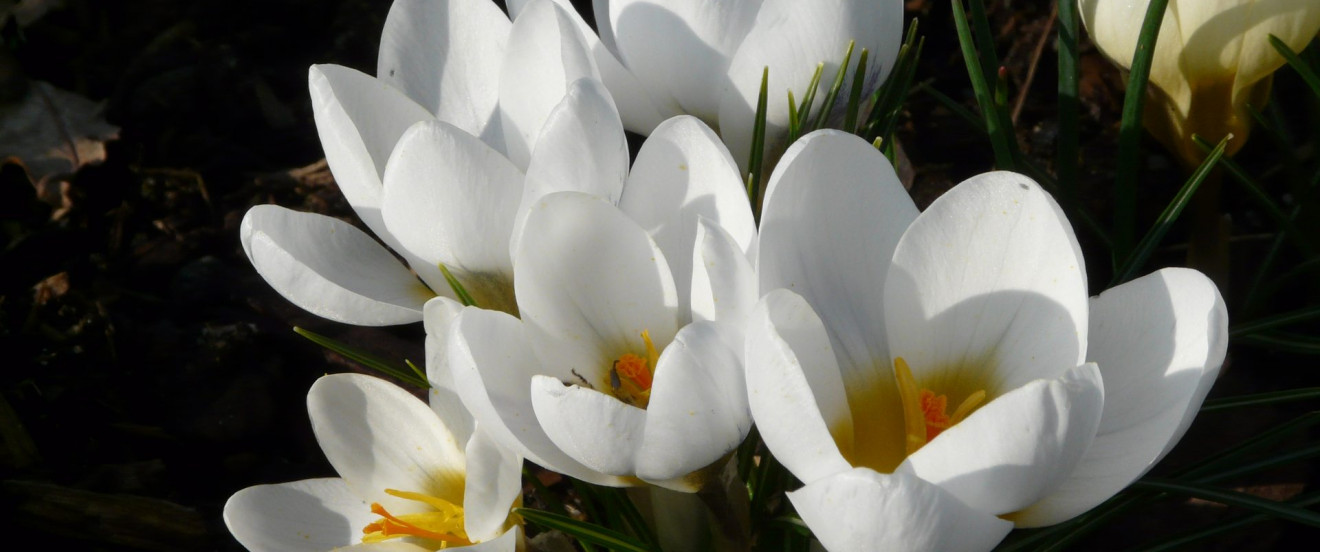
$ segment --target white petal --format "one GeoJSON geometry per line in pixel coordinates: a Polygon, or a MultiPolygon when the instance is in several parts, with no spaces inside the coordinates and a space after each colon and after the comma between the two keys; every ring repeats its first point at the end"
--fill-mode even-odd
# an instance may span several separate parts
{"type": "Polygon", "coordinates": [[[734,54],[750,29],[762,2],[757,1],[713,2],[702,0],[616,0],[609,3],[609,19],[618,50],[624,63],[648,89],[666,92],[684,111],[710,121],[717,120],[721,91],[728,86],[728,68],[734,54]]]}
{"type": "Polygon", "coordinates": [[[499,123],[491,125],[497,106],[501,65],[511,26],[509,19],[494,3],[487,0],[400,0],[392,3],[381,38],[377,74],[379,79],[394,86],[429,110],[438,118],[476,136],[482,136],[488,127],[498,131],[499,123]]]}
{"type": "Polygon", "coordinates": [[[465,405],[477,421],[479,431],[485,432],[499,444],[546,468],[592,483],[617,486],[626,485],[626,481],[595,472],[569,457],[551,441],[539,424],[532,406],[531,381],[535,375],[547,373],[533,353],[524,334],[523,326],[517,319],[505,313],[469,307],[456,318],[451,329],[449,358],[455,381],[465,405]]]}
{"type": "Polygon", "coordinates": [[[1033,503],[1050,492],[1070,474],[1092,442],[1103,406],[1104,392],[1099,371],[1094,364],[1086,364],[1068,371],[1056,379],[1034,381],[989,402],[966,419],[945,431],[906,459],[898,471],[907,471],[942,487],[975,509],[997,515],[1013,512],[1033,503]]]}
{"type": "Polygon", "coordinates": [[[522,11],[513,25],[501,74],[499,103],[500,116],[509,159],[520,168],[526,168],[537,137],[548,115],[566,93],[571,83],[582,77],[589,77],[599,80],[599,73],[581,33],[563,8],[547,0],[535,0],[522,11]]]}
{"type": "Polygon", "coordinates": [[[341,191],[364,223],[390,246],[394,246],[380,214],[381,184],[387,160],[400,136],[414,123],[433,118],[430,112],[385,83],[353,69],[334,65],[314,65],[309,70],[309,86],[317,129],[328,164],[341,191]]]}
{"type": "MultiPolygon", "coordinates": [[[[646,418],[645,433],[637,461],[636,474],[646,481],[661,482],[679,479],[714,463],[738,446],[745,438],[751,425],[744,372],[739,352],[731,348],[716,328],[717,323],[703,322],[686,325],[658,359],[646,418]]],[[[694,491],[705,482],[695,481],[692,486],[694,491]]]]}
{"type": "Polygon", "coordinates": [[[624,403],[599,391],[564,382],[556,378],[536,375],[532,380],[532,403],[537,417],[546,433],[557,446],[571,457],[589,468],[607,475],[631,476],[636,472],[635,463],[646,419],[646,411],[624,403]]]}
{"type": "MultiPolygon", "coordinates": [[[[855,41],[849,76],[841,90],[851,90],[852,72],[863,47],[869,50],[868,71],[863,90],[865,98],[885,80],[896,59],[903,33],[903,3],[897,0],[858,1],[854,0],[765,0],[753,26],[735,55],[729,69],[730,86],[725,90],[719,109],[719,125],[725,142],[744,168],[747,162],[763,69],[769,67],[767,106],[767,152],[782,151],[788,120],[787,95],[782,91],[791,89],[799,103],[805,96],[807,87],[818,64],[825,64],[816,94],[816,106],[822,105],[850,40],[855,41]]],[[[839,94],[836,108],[847,100],[847,92],[839,94]]]]}
{"type": "Polygon", "coordinates": [[[335,548],[333,552],[430,552],[424,547],[411,543],[400,541],[381,541],[383,542],[363,543],[345,547],[335,548]]]}
{"type": "Polygon", "coordinates": [[[357,495],[371,502],[379,502],[393,513],[406,513],[426,510],[428,506],[385,494],[386,489],[423,493],[462,505],[465,468],[463,447],[427,405],[396,385],[377,378],[358,374],[334,374],[319,378],[310,389],[307,399],[313,430],[322,449],[331,464],[357,495]]]}
{"type": "MultiPolygon", "coordinates": [[[[691,266],[698,219],[704,217],[722,226],[732,234],[742,250],[746,251],[756,231],[751,209],[736,166],[717,136],[705,124],[690,116],[681,116],[667,120],[658,127],[641,148],[619,203],[620,209],[627,213],[653,237],[669,261],[680,297],[686,298],[690,296],[691,266]]],[[[687,320],[690,316],[685,302],[680,309],[680,319],[687,320]]]]}
{"type": "Polygon", "coordinates": [[[245,251],[260,275],[285,298],[318,316],[345,323],[374,326],[411,323],[421,319],[420,306],[434,294],[377,242],[357,228],[340,220],[316,214],[298,212],[273,205],[260,205],[249,210],[241,223],[240,238],[245,251]]]}
{"type": "Polygon", "coordinates": [[[523,320],[541,363],[562,373],[573,369],[592,385],[608,385],[607,372],[613,361],[625,353],[646,354],[641,332],[647,331],[657,349],[664,349],[677,331],[677,295],[664,255],[640,227],[611,204],[592,196],[574,192],[560,192],[544,197],[529,216],[516,258],[515,288],[523,320]]]}
{"type": "Polygon", "coordinates": [[[852,468],[844,456],[852,451],[853,424],[837,362],[822,322],[803,299],[790,291],[776,290],[764,297],[752,313],[748,324],[746,350],[746,375],[750,410],[765,444],[779,461],[800,480],[809,483],[825,476],[852,468]]]}
{"type": "MultiPolygon", "coordinates": [[[[414,126],[401,138],[388,164],[384,179],[383,213],[387,226],[402,246],[423,261],[419,264],[431,267],[444,263],[477,298],[482,307],[497,308],[506,303],[512,275],[512,264],[507,253],[515,213],[522,186],[522,173],[499,153],[469,134],[445,122],[429,121],[414,126]]],[[[437,270],[432,287],[445,289],[449,286],[437,270]]]]}
{"type": "Polygon", "coordinates": [[[783,287],[803,296],[825,323],[846,378],[861,377],[892,380],[881,299],[890,260],[901,235],[918,213],[887,159],[864,140],[844,132],[818,131],[801,138],[787,151],[770,178],[761,221],[758,264],[761,294],[783,287]]]}
{"type": "Polygon", "coordinates": [[[604,198],[613,203],[618,201],[628,174],[629,158],[628,148],[622,125],[609,93],[600,82],[592,79],[577,79],[570,87],[567,93],[546,119],[532,155],[517,212],[517,218],[509,251],[517,251],[517,239],[525,225],[527,213],[541,197],[557,191],[576,191],[604,198]]]}
{"type": "Polygon", "coordinates": [[[799,515],[826,548],[833,551],[989,551],[1006,536],[1013,524],[967,506],[939,487],[907,474],[881,474],[865,468],[855,468],[809,484],[788,494],[799,515]]]}
{"type": "Polygon", "coordinates": [[[986,381],[980,384],[992,398],[1034,379],[1050,378],[1084,361],[1087,327],[1086,277],[1082,256],[1071,227],[1055,201],[1027,176],[1006,172],[992,172],[971,178],[936,200],[908,229],[894,253],[894,261],[885,285],[885,319],[904,321],[887,327],[891,356],[904,358],[921,385],[932,388],[929,379],[953,372],[981,371],[986,381]]]}
{"type": "Polygon", "coordinates": [[[521,492],[522,458],[499,444],[484,432],[477,431],[467,443],[465,450],[468,463],[468,469],[463,503],[465,530],[470,540],[487,541],[500,535],[508,526],[509,511],[521,492]]]}
{"type": "Polygon", "coordinates": [[[1092,300],[1088,360],[1098,363],[1105,383],[1105,405],[1096,439],[1070,477],[1051,495],[1012,517],[1019,526],[1032,527],[1050,525],[1069,519],[1096,506],[1145,473],[1169,451],[1187,429],[1215,379],[1224,358],[1227,342],[1227,311],[1222,298],[1210,280],[1195,270],[1172,268],[1157,272],[1107,291],[1092,300]]]}
{"type": "Polygon", "coordinates": [[[426,367],[427,378],[431,386],[428,396],[428,402],[432,409],[460,443],[467,443],[472,433],[474,422],[471,415],[463,405],[448,362],[449,331],[453,321],[464,307],[450,298],[438,297],[427,302],[423,310],[424,316],[426,367]]]}
{"type": "Polygon", "coordinates": [[[505,532],[495,539],[475,544],[461,548],[465,552],[514,552],[522,548],[521,543],[523,543],[522,525],[517,525],[505,532]]]}
{"type": "Polygon", "coordinates": [[[730,234],[722,227],[703,217],[699,220],[693,257],[693,266],[691,304],[692,316],[695,321],[717,320],[730,323],[738,336],[734,341],[737,348],[741,349],[743,331],[747,317],[755,306],[758,296],[757,276],[750,260],[730,234]]]}
{"type": "Polygon", "coordinates": [[[376,520],[378,516],[372,514],[367,503],[352,493],[342,479],[327,478],[249,487],[232,495],[224,506],[224,520],[231,533],[247,549],[254,552],[297,551],[320,552],[360,541],[362,528],[376,520]]]}

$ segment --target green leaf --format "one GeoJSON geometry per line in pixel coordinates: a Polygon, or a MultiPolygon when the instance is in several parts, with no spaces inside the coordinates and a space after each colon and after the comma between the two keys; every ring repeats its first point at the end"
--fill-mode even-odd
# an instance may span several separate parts
{"type": "MultiPolygon", "coordinates": [[[[797,110],[799,121],[798,133],[805,133],[807,122],[811,120],[811,115],[814,102],[824,68],[824,63],[818,63],[809,82],[802,101],[797,110]]],[[[800,137],[800,134],[789,136],[790,143],[800,137]]]]}
{"type": "MultiPolygon", "coordinates": [[[[1305,240],[1304,235],[1295,225],[1291,217],[1265,192],[1263,187],[1247,174],[1243,168],[1229,157],[1222,157],[1219,162],[1222,166],[1265,211],[1275,222],[1280,228],[1281,233],[1291,237],[1305,256],[1313,256],[1314,248],[1305,240]]],[[[1208,154],[1214,148],[1200,136],[1193,136],[1193,141],[1208,154]]]]}
{"type": "Polygon", "coordinates": [[[313,342],[339,354],[364,366],[390,376],[403,382],[425,389],[430,389],[430,384],[426,377],[417,372],[406,369],[396,367],[388,360],[329,337],[295,326],[293,331],[313,342]]]}
{"type": "Polygon", "coordinates": [[[606,503],[606,507],[616,511],[627,525],[631,533],[647,545],[655,545],[657,541],[649,526],[634,503],[627,495],[624,489],[612,488],[601,488],[599,495],[606,503]]]}
{"type": "Polygon", "coordinates": [[[1320,338],[1279,332],[1273,333],[1261,333],[1244,336],[1237,341],[1238,344],[1259,347],[1275,351],[1312,355],[1320,355],[1320,338]]]}
{"type": "Polygon", "coordinates": [[[984,132],[986,128],[983,120],[982,120],[969,110],[956,101],[925,83],[923,83],[913,89],[914,92],[918,91],[923,92],[929,95],[944,107],[967,122],[971,126],[976,130],[984,132]]]}
{"type": "Polygon", "coordinates": [[[1310,307],[1257,320],[1237,325],[1230,330],[1230,338],[1237,338],[1309,320],[1320,317],[1320,305],[1310,307]]]}
{"type": "Polygon", "coordinates": [[[847,47],[842,61],[836,73],[835,78],[818,112],[813,126],[813,130],[823,128],[826,123],[841,90],[847,74],[849,65],[855,45],[855,41],[850,40],[847,47]]]}
{"type": "Polygon", "coordinates": [[[1080,126],[1078,33],[1080,26],[1076,3],[1069,1],[1057,2],[1058,12],[1058,34],[1056,42],[1058,53],[1058,138],[1056,144],[1056,167],[1062,204],[1071,213],[1077,211],[1077,184],[1079,177],[1080,126]]]}
{"type": "MultiPolygon", "coordinates": [[[[1215,522],[1206,528],[1182,534],[1141,549],[1142,552],[1162,552],[1170,550],[1187,550],[1186,546],[1192,543],[1272,519],[1274,517],[1264,514],[1254,514],[1227,522],[1215,522]]],[[[1305,508],[1320,503],[1320,493],[1311,493],[1306,495],[1292,499],[1286,503],[1299,508],[1305,508]]]]}
{"type": "Polygon", "coordinates": [[[1114,224],[1112,235],[1114,242],[1114,259],[1128,259],[1132,252],[1136,229],[1137,189],[1140,170],[1140,149],[1142,134],[1142,118],[1147,85],[1156,43],[1168,0],[1150,0],[1141,28],[1128,79],[1120,126],[1115,191],[1114,224]]]}
{"type": "Polygon", "coordinates": [[[1307,84],[1316,96],[1320,98],[1320,76],[1313,67],[1299,57],[1298,54],[1289,47],[1275,35],[1271,34],[1268,38],[1271,45],[1302,78],[1307,84]]]}
{"type": "Polygon", "coordinates": [[[1239,477],[1253,473],[1269,470],[1297,462],[1311,459],[1320,456],[1320,444],[1315,444],[1301,449],[1289,451],[1244,464],[1200,478],[1195,480],[1199,483],[1210,483],[1239,477]]]}
{"type": "Polygon", "coordinates": [[[768,75],[769,69],[767,65],[763,70],[762,80],[759,94],[751,148],[749,156],[749,173],[747,183],[747,194],[754,214],[759,222],[760,211],[758,194],[761,183],[762,167],[765,145],[767,106],[768,75]]]}
{"type": "Polygon", "coordinates": [[[1213,454],[1175,473],[1175,477],[1180,480],[1186,479],[1193,480],[1209,477],[1228,468],[1238,459],[1283,441],[1299,432],[1304,431],[1320,423],[1320,412],[1310,412],[1264,431],[1247,440],[1227,449],[1213,454]]]}
{"type": "MultiPolygon", "coordinates": [[[[986,79],[987,72],[977,60],[982,59],[978,55],[962,0],[951,0],[960,46],[974,93],[978,101],[995,156],[997,168],[1004,170],[1016,170],[1016,138],[1002,116],[1002,110],[997,107],[994,101],[992,88],[986,79]]],[[[984,55],[993,56],[992,47],[984,55]]],[[[977,25],[982,25],[982,20],[978,18],[977,25]]],[[[980,0],[973,0],[975,5],[980,0]]]]}
{"type": "MultiPolygon", "coordinates": [[[[856,132],[856,126],[866,79],[869,56],[869,49],[863,48],[860,53],[858,63],[853,73],[854,77],[848,99],[843,129],[849,132],[856,132]]],[[[852,42],[850,41],[850,52],[852,47],[852,42]]]]}
{"type": "Polygon", "coordinates": [[[450,271],[444,263],[439,263],[439,269],[447,282],[463,306],[478,306],[476,302],[473,298],[467,291],[462,284],[450,271]]]}
{"type": "MultiPolygon", "coordinates": [[[[1114,280],[1111,286],[1120,284],[1133,278],[1137,270],[1141,269],[1180,215],[1196,190],[1212,170],[1223,154],[1232,134],[1224,138],[1201,164],[1162,213],[1151,229],[1116,271],[1114,280]]],[[[1115,241],[1116,252],[1119,245],[1117,235],[1115,241]]]]}
{"type": "Polygon", "coordinates": [[[1253,406],[1262,406],[1320,398],[1320,387],[1311,387],[1233,397],[1228,397],[1206,401],[1201,408],[1201,413],[1253,406]]]}
{"type": "Polygon", "coordinates": [[[891,135],[897,123],[897,115],[910,89],[924,44],[924,37],[918,37],[919,21],[915,17],[909,25],[894,66],[887,79],[872,95],[870,100],[871,110],[867,120],[856,130],[857,134],[870,141],[880,138],[891,141],[891,135]]]}
{"type": "Polygon", "coordinates": [[[621,533],[596,525],[580,521],[569,517],[540,510],[524,508],[514,508],[513,513],[520,516],[529,521],[548,529],[558,530],[581,541],[605,547],[611,550],[631,552],[653,552],[658,550],[628,537],[621,533]]]}
{"type": "Polygon", "coordinates": [[[1158,491],[1193,497],[1230,506],[1244,508],[1277,518],[1299,523],[1314,527],[1320,527],[1320,513],[1314,512],[1279,502],[1261,498],[1245,493],[1203,485],[1186,483],[1154,478],[1145,478],[1134,483],[1132,487],[1147,490],[1158,491]]]}

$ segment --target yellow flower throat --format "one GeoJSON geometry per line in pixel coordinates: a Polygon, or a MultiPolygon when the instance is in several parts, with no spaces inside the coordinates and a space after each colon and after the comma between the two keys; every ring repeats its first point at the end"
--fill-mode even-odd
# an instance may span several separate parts
{"type": "Polygon", "coordinates": [[[908,365],[903,358],[897,357],[894,361],[894,370],[902,405],[904,422],[906,454],[911,455],[945,430],[960,422],[978,408],[985,400],[987,393],[983,390],[977,390],[970,395],[957,407],[952,415],[947,414],[948,397],[944,395],[939,395],[928,389],[919,388],[908,365]]]}
{"type": "Polygon", "coordinates": [[[649,403],[650,392],[653,382],[653,377],[659,354],[650,337],[649,332],[644,330],[641,334],[645,349],[645,357],[626,352],[613,362],[608,374],[608,386],[614,396],[625,403],[645,409],[649,403]]]}
{"type": "Polygon", "coordinates": [[[363,528],[362,543],[379,542],[395,538],[412,537],[435,541],[440,549],[452,547],[472,545],[465,532],[463,508],[440,498],[428,495],[385,488],[386,493],[399,498],[420,502],[431,506],[435,510],[418,513],[395,515],[390,513],[379,503],[371,503],[371,512],[382,517],[363,528]]]}

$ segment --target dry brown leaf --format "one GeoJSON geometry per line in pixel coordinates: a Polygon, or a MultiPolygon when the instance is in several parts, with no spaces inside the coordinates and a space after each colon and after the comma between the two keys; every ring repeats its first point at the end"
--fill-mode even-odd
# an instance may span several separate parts
{"type": "Polygon", "coordinates": [[[102,162],[106,158],[105,142],[118,138],[119,128],[105,121],[102,104],[40,81],[32,81],[26,95],[16,102],[0,105],[0,159],[17,159],[27,170],[40,198],[57,209],[56,219],[67,206],[62,190],[71,176],[81,167],[102,162]]]}

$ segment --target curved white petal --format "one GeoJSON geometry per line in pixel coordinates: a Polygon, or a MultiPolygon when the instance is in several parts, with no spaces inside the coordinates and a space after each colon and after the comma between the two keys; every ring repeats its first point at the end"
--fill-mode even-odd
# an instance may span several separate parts
{"type": "MultiPolygon", "coordinates": [[[[809,2],[798,0],[764,0],[753,26],[734,56],[729,68],[729,87],[725,89],[719,108],[719,125],[722,136],[742,168],[746,168],[763,69],[769,67],[767,106],[766,144],[768,159],[783,149],[788,119],[787,95],[782,91],[791,89],[798,102],[804,98],[817,64],[825,64],[816,94],[819,107],[827,94],[850,40],[856,41],[848,75],[842,90],[851,90],[852,72],[863,47],[869,50],[868,72],[863,89],[865,98],[884,81],[896,60],[903,34],[903,3],[899,0],[817,0],[809,2]]],[[[840,93],[835,108],[845,104],[847,93],[840,93]]]]}
{"type": "Polygon", "coordinates": [[[428,394],[428,403],[444,425],[453,433],[457,442],[467,443],[472,435],[474,420],[462,402],[448,362],[448,347],[450,327],[464,307],[456,301],[445,297],[436,297],[425,304],[423,310],[423,321],[426,337],[424,342],[426,358],[426,372],[431,388],[428,394]]]}
{"type": "MultiPolygon", "coordinates": [[[[512,276],[512,265],[507,250],[523,180],[522,173],[500,154],[473,136],[445,122],[429,121],[414,125],[399,141],[385,171],[382,212],[387,226],[402,246],[429,267],[444,263],[485,306],[502,302],[499,287],[507,288],[512,276]]],[[[448,283],[438,273],[433,287],[448,289],[448,283]]]]}
{"type": "Polygon", "coordinates": [[[1087,288],[1083,259],[1071,227],[1055,201],[1031,179],[1015,173],[995,172],[975,176],[942,195],[912,224],[896,248],[884,291],[885,320],[903,322],[886,327],[891,356],[904,358],[921,386],[935,389],[932,379],[978,370],[985,376],[979,385],[993,397],[1035,379],[1050,378],[1084,361],[1087,327],[1087,288]]]}
{"type": "MultiPolygon", "coordinates": [[[[646,481],[663,482],[678,479],[712,464],[734,449],[744,440],[751,426],[744,372],[739,352],[731,348],[717,328],[717,323],[699,322],[685,326],[658,359],[646,418],[644,435],[636,462],[636,474],[646,481]]],[[[696,481],[692,488],[699,488],[703,482],[696,481]]]]}
{"type": "MultiPolygon", "coordinates": [[[[668,260],[680,297],[690,297],[691,262],[699,218],[704,217],[724,227],[735,239],[742,250],[747,250],[756,231],[754,219],[735,163],[714,132],[702,122],[690,116],[679,116],[663,122],[643,144],[618,204],[626,212],[654,238],[668,260]]],[[[680,307],[680,319],[689,319],[688,305],[684,302],[680,307]]]]}
{"type": "Polygon", "coordinates": [[[362,528],[378,519],[366,502],[352,493],[341,478],[325,478],[249,487],[232,495],[224,506],[224,520],[231,533],[244,547],[253,552],[295,551],[320,552],[360,541],[362,528]]]}
{"type": "Polygon", "coordinates": [[[421,319],[420,305],[435,295],[386,249],[362,231],[345,222],[321,215],[294,211],[274,205],[259,205],[249,210],[241,224],[240,237],[244,250],[258,272],[276,291],[298,306],[321,317],[350,324],[375,326],[411,323],[421,319]]]}
{"type": "Polygon", "coordinates": [[[712,2],[705,0],[614,0],[609,3],[609,20],[617,48],[624,63],[648,89],[666,92],[685,112],[710,121],[717,120],[721,92],[730,85],[727,74],[732,57],[749,31],[761,5],[761,1],[712,2]]]}
{"type": "Polygon", "coordinates": [[[569,457],[552,442],[541,427],[532,406],[531,383],[533,377],[540,374],[553,373],[542,366],[527,341],[522,324],[515,318],[505,313],[469,307],[459,314],[451,328],[449,359],[455,382],[464,403],[478,423],[478,430],[485,432],[499,444],[546,468],[592,483],[617,486],[629,484],[623,480],[595,472],[569,457]]]}
{"type": "Polygon", "coordinates": [[[775,290],[766,295],[752,312],[748,325],[745,355],[749,407],[763,440],[778,461],[800,480],[807,483],[853,467],[844,457],[852,452],[853,424],[838,364],[821,320],[801,296],[785,290],[775,290]]]}
{"type": "Polygon", "coordinates": [[[563,8],[548,0],[533,0],[519,15],[512,28],[500,77],[499,110],[509,159],[520,168],[527,168],[537,137],[548,115],[568,90],[570,84],[580,78],[587,77],[599,79],[599,73],[581,32],[563,8]]]}
{"type": "Polygon", "coordinates": [[[741,349],[746,319],[758,301],[758,287],[755,269],[750,260],[736,241],[724,228],[703,217],[698,222],[693,255],[693,265],[691,303],[693,321],[704,321],[717,320],[726,323],[734,332],[733,342],[737,349],[741,349]]]}
{"type": "Polygon", "coordinates": [[[1105,394],[1099,370],[1094,364],[1086,364],[1068,371],[1055,379],[1034,381],[993,400],[938,436],[906,459],[897,471],[907,471],[942,487],[975,509],[997,515],[1013,512],[1033,503],[1050,492],[1070,474],[1090,445],[1099,422],[1105,394]]]}
{"type": "Polygon", "coordinates": [[[517,242],[532,206],[543,196],[560,191],[576,191],[601,197],[615,204],[622,193],[629,166],[629,154],[623,127],[609,92],[598,80],[584,78],[573,82],[563,100],[551,111],[542,128],[530,161],[514,227],[513,240],[509,245],[509,251],[517,251],[517,242]]]}
{"type": "Polygon", "coordinates": [[[380,541],[382,542],[362,543],[333,549],[336,552],[432,552],[421,546],[407,542],[399,541],[380,541]]]}
{"type": "Polygon", "coordinates": [[[607,475],[632,476],[636,473],[635,463],[647,415],[645,410],[624,403],[602,392],[566,382],[547,376],[534,376],[532,380],[531,399],[537,418],[545,432],[556,445],[571,457],[589,468],[607,475]]]}
{"type": "Polygon", "coordinates": [[[657,349],[663,349],[677,332],[677,294],[663,253],[642,229],[612,205],[599,198],[575,192],[560,192],[543,197],[529,216],[516,257],[515,291],[528,335],[541,363],[561,373],[573,369],[591,385],[608,385],[608,369],[624,353],[644,355],[646,351],[641,332],[647,332],[657,349]]]}
{"type": "Polygon", "coordinates": [[[887,159],[863,139],[838,131],[816,131],[800,139],[786,152],[770,178],[762,213],[757,270],[762,294],[778,288],[787,288],[804,297],[824,321],[847,381],[855,377],[892,381],[886,340],[886,324],[881,299],[892,254],[903,232],[919,214],[887,159]]]}
{"type": "Polygon", "coordinates": [[[1194,270],[1171,267],[1109,290],[1091,301],[1091,329],[1088,359],[1099,364],[1105,387],[1105,404],[1096,439],[1069,478],[1051,495],[1011,517],[1020,527],[1048,526],[1071,518],[1103,502],[1150,469],[1180,439],[1198,410],[1224,359],[1227,342],[1227,310],[1212,281],[1194,270]]]}
{"type": "Polygon", "coordinates": [[[381,184],[387,160],[400,136],[415,122],[432,119],[431,113],[386,83],[353,69],[334,65],[314,65],[309,70],[309,87],[317,129],[327,162],[341,191],[365,224],[391,247],[395,245],[380,215],[381,184]]]}
{"type": "Polygon", "coordinates": [[[517,524],[515,527],[501,534],[495,539],[478,543],[462,548],[463,552],[514,552],[522,548],[520,545],[523,541],[522,526],[517,524]]]}
{"type": "Polygon", "coordinates": [[[521,492],[522,457],[499,444],[485,432],[477,431],[467,443],[465,449],[468,466],[463,502],[465,530],[470,540],[487,541],[499,536],[507,528],[510,511],[521,492]]]}
{"type": "Polygon", "coordinates": [[[462,446],[427,405],[396,385],[374,377],[357,374],[335,374],[320,377],[309,390],[307,402],[314,433],[329,462],[357,495],[371,502],[379,502],[394,514],[427,510],[428,506],[385,494],[386,489],[423,493],[461,505],[466,463],[462,446]]]}
{"type": "MultiPolygon", "coordinates": [[[[392,3],[381,38],[377,69],[377,78],[392,85],[429,110],[440,120],[447,122],[475,136],[482,136],[490,125],[498,131],[499,123],[492,124],[497,106],[501,65],[511,26],[509,19],[494,3],[487,0],[400,0],[392,3]]],[[[498,148],[498,141],[487,141],[498,148]]]]}
{"type": "Polygon", "coordinates": [[[1013,529],[1011,523],[971,508],[941,488],[904,473],[883,474],[864,468],[856,468],[810,483],[788,495],[798,513],[826,549],[834,551],[990,551],[1013,529]]]}

